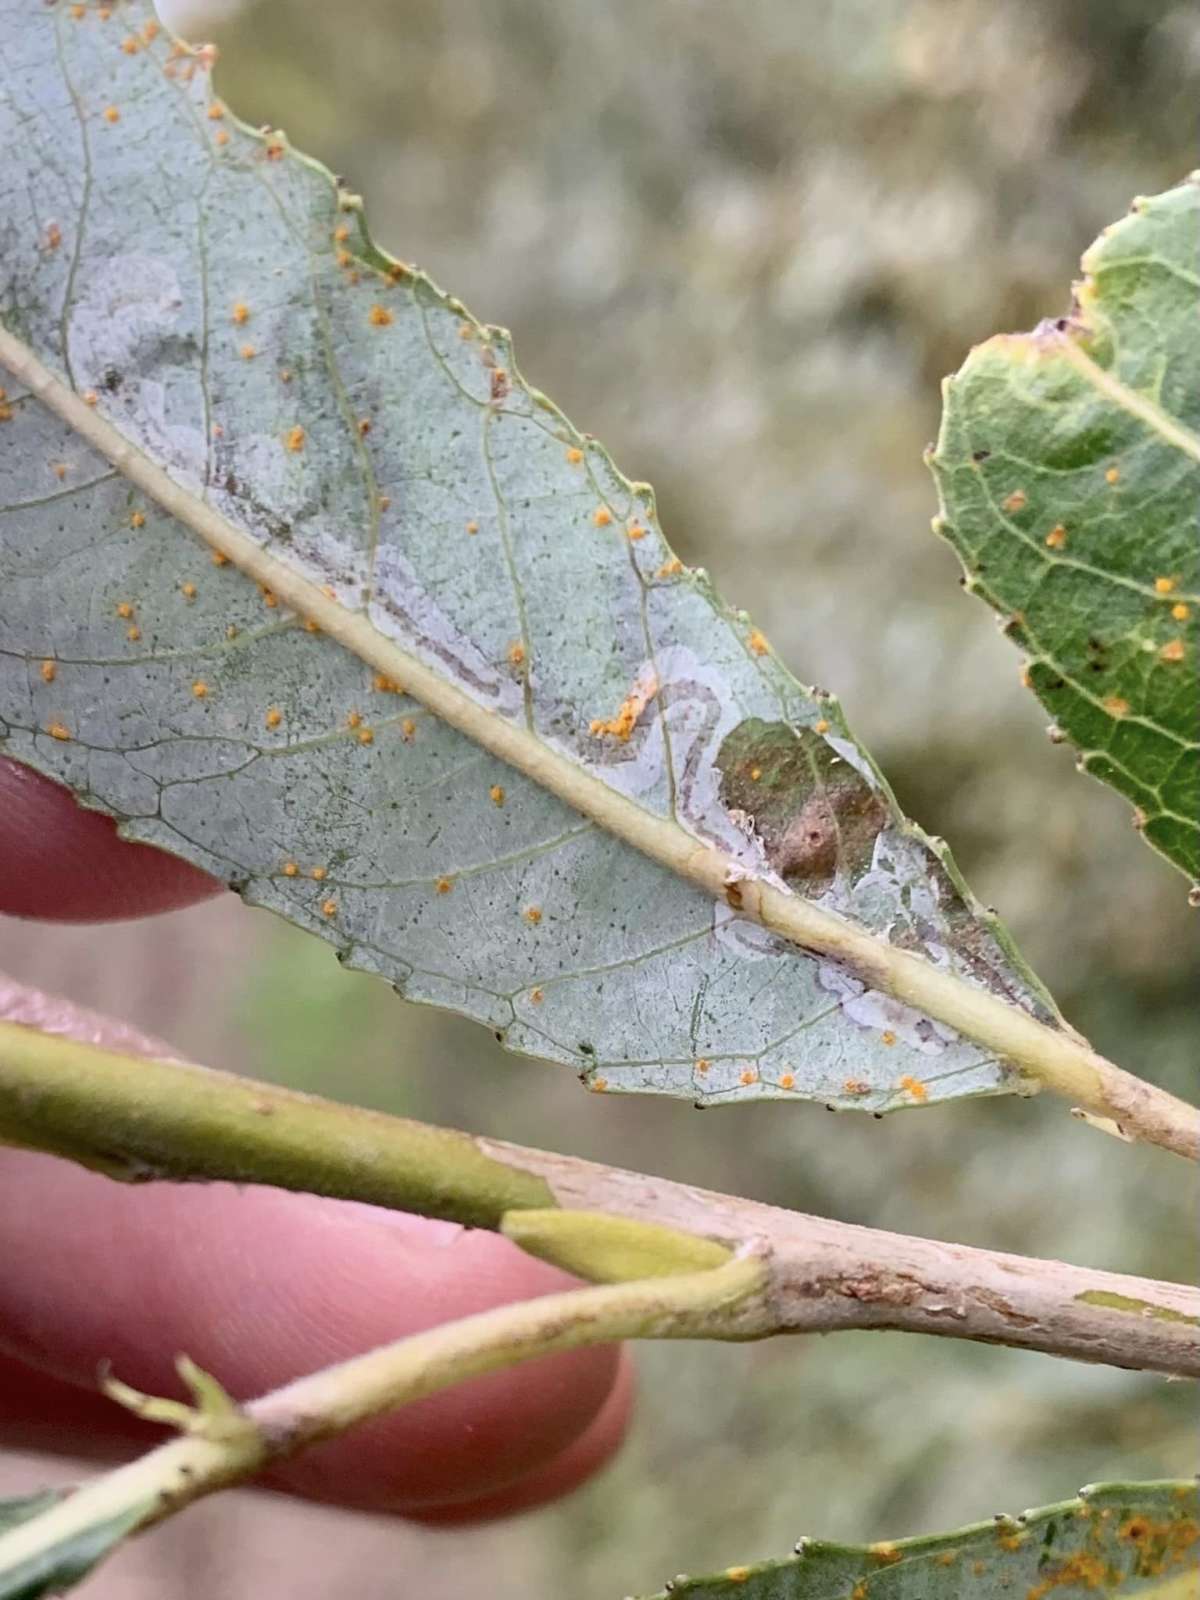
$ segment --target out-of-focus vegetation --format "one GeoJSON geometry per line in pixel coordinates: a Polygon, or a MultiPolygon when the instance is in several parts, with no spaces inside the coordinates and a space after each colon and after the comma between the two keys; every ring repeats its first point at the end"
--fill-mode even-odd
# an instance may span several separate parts
{"type": "MultiPolygon", "coordinates": [[[[194,6],[188,30],[217,34],[221,93],[248,120],[279,125],[365,193],[376,236],[515,334],[523,371],[657,490],[665,528],[684,558],[710,566],[727,597],[750,610],[800,677],[835,688],[912,815],[949,838],[977,889],[997,905],[1076,1025],[1131,1068],[1195,1098],[1200,1036],[1188,988],[1192,926],[1177,877],[1134,838],[1124,803],[1071,771],[984,608],[959,594],[954,556],[927,531],[934,495],[919,458],[938,421],[938,381],[978,338],[1063,310],[1081,250],[1136,194],[1167,187],[1195,163],[1200,19],[1192,5],[1115,0],[753,0],[735,7],[712,0],[259,0],[214,25],[194,6]]],[[[562,1507],[467,1538],[345,1521],[332,1566],[322,1564],[331,1513],[211,1507],[122,1557],[93,1583],[96,1596],[170,1595],[312,1594],[457,1596],[483,1571],[489,1595],[608,1600],[671,1575],[785,1551],[801,1533],[859,1539],[930,1529],[1066,1496],[1083,1481],[1193,1470],[1195,1402],[1159,1379],[905,1336],[860,1334],[734,1350],[703,1346],[646,1350],[640,1427],[616,1468],[562,1507]],[[253,1554],[277,1533],[268,1577],[253,1554]]],[[[1041,1102],[975,1103],[875,1122],[775,1104],[696,1116],[680,1105],[586,1098],[562,1070],[518,1061],[469,1023],[406,1007],[380,985],[339,971],[325,947],[231,902],[116,935],[0,927],[0,965],[169,1034],[199,1058],[360,1101],[877,1225],[1157,1275],[1186,1277],[1194,1267],[1195,1179],[1165,1154],[1124,1149],[1041,1102]]]]}

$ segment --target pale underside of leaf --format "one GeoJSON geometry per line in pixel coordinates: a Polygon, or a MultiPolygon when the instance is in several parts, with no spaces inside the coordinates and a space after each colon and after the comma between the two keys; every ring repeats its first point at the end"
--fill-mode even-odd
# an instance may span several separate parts
{"type": "Polygon", "coordinates": [[[572,1065],[592,1088],[673,1093],[707,1104],[768,1095],[880,1110],[1014,1087],[1013,1075],[985,1048],[739,914],[739,883],[770,885],[830,924],[862,932],[1047,1020],[1054,1014],[997,923],[970,898],[944,848],[906,821],[831,696],[799,687],[755,630],[665,545],[648,488],[631,483],[515,371],[508,340],[370,242],[358,203],[284,140],[239,125],[214,96],[205,58],[177,47],[143,4],[52,7],[0,0],[0,139],[17,156],[0,170],[0,330],[74,405],[54,404],[16,380],[0,406],[0,730],[4,749],[118,818],[124,834],[176,852],[333,944],[344,963],[381,974],[409,998],[458,1009],[499,1031],[512,1048],[572,1065]],[[695,857],[727,864],[709,893],[686,877],[695,857]],[[248,579],[255,570],[285,574],[278,593],[248,579]],[[656,839],[653,861],[627,839],[656,839]]]}
{"type": "MultiPolygon", "coordinates": [[[[93,1527],[16,1566],[0,1570],[0,1600],[38,1600],[42,1597],[64,1593],[84,1577],[127,1533],[138,1517],[127,1514],[93,1527]]],[[[62,1496],[57,1490],[13,1499],[0,1500],[0,1537],[51,1508],[62,1496]]]]}
{"type": "Polygon", "coordinates": [[[963,559],[969,588],[1003,614],[1006,632],[1027,654],[1026,681],[1054,716],[1055,737],[1068,737],[1080,752],[1080,766],[1131,799],[1145,840],[1190,876],[1200,881],[1200,403],[1200,183],[1194,178],[1161,196],[1141,200],[1085,254],[1073,315],[1024,335],[998,337],[978,348],[946,387],[943,425],[933,463],[945,514],[936,525],[963,559]]]}
{"type": "Polygon", "coordinates": [[[679,1575],[656,1600],[758,1600],[1084,1600],[1196,1600],[1200,1593],[1200,1495],[1194,1482],[1101,1485],[1083,1490],[1078,1499],[1010,1518],[1002,1517],[953,1532],[857,1548],[804,1539],[791,1559],[750,1567],[735,1567],[703,1579],[679,1575]]]}

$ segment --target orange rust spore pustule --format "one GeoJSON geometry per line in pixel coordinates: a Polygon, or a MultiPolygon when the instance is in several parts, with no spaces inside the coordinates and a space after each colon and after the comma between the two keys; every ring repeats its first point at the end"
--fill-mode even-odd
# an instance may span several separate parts
{"type": "Polygon", "coordinates": [[[1045,544],[1052,549],[1059,550],[1064,549],[1068,541],[1067,531],[1063,524],[1058,523],[1045,535],[1045,544]]]}
{"type": "Polygon", "coordinates": [[[621,743],[628,743],[639,720],[658,688],[656,676],[635,685],[626,696],[614,717],[593,719],[588,728],[594,738],[613,739],[621,743]]]}
{"type": "Polygon", "coordinates": [[[1098,1556],[1082,1550],[1061,1563],[1046,1569],[1042,1580],[1027,1590],[1025,1600],[1043,1600],[1057,1589],[1095,1590],[1102,1591],[1109,1588],[1107,1564],[1098,1556]]]}

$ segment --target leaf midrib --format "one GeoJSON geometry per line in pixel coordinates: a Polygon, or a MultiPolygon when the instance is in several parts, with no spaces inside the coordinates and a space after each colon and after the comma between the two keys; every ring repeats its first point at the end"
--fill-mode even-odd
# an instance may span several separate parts
{"type": "Polygon", "coordinates": [[[1099,366],[1080,346],[1077,340],[1064,333],[1059,347],[1066,360],[1093,388],[1119,408],[1143,423],[1167,444],[1200,462],[1200,437],[1171,416],[1152,400],[1130,388],[1110,372],[1099,366]]]}

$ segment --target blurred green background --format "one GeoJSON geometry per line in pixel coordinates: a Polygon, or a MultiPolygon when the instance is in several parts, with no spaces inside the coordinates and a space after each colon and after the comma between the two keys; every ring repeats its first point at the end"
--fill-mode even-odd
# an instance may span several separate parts
{"type": "MultiPolygon", "coordinates": [[[[935,503],[920,451],[937,429],[939,380],[978,338],[1064,310],[1081,250],[1133,197],[1177,182],[1197,159],[1200,17],[1194,5],[1137,0],[605,0],[269,0],[207,8],[193,0],[175,19],[220,43],[219,90],[245,119],[281,126],[365,194],[376,237],[514,333],[523,372],[608,445],[627,474],[654,482],[667,535],[761,625],[801,679],[833,687],[912,815],[950,840],[979,894],[998,907],[1073,1022],[1124,1065],[1195,1098],[1200,1034],[1194,999],[1194,929],[1181,880],[1136,840],[1125,804],[1071,770],[984,607],[959,593],[955,558],[927,529],[935,503]]],[[[426,1532],[242,1495],[206,1507],[126,1553],[92,1585],[96,1596],[488,1596],[614,1600],[673,1575],[786,1552],[800,1534],[866,1539],[921,1531],[1065,1496],[1086,1480],[1193,1472],[1197,1413],[1187,1385],[951,1342],[866,1333],[740,1349],[690,1346],[643,1350],[639,1425],[615,1467],[562,1506],[470,1535],[426,1532]]],[[[697,1115],[681,1104],[585,1097],[568,1072],[504,1055],[482,1029],[398,1002],[381,984],[340,971],[326,947],[230,899],[147,926],[91,932],[0,923],[0,966],[168,1036],[195,1058],[352,1100],[863,1222],[1136,1272],[1186,1278],[1196,1269],[1196,1176],[1164,1154],[1121,1148],[1044,1102],[978,1102],[875,1122],[775,1104],[697,1115]]]]}

